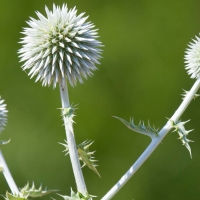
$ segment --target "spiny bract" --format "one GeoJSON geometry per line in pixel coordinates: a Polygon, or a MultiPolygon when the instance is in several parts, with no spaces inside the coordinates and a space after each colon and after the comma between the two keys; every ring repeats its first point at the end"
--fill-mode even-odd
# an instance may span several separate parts
{"type": "Polygon", "coordinates": [[[58,194],[60,196],[65,200],[92,200],[92,197],[97,197],[92,195],[87,194],[87,196],[82,195],[80,192],[75,193],[72,189],[71,187],[71,196],[65,196],[58,194]]]}
{"type": "Polygon", "coordinates": [[[41,80],[44,87],[53,83],[53,88],[63,78],[67,78],[72,86],[76,85],[77,80],[82,83],[83,82],[82,77],[87,78],[88,75],[91,76],[93,70],[96,70],[95,64],[99,64],[98,60],[101,58],[101,42],[97,40],[97,29],[93,29],[94,25],[90,22],[86,22],[88,17],[83,17],[84,13],[79,14],[81,15],[76,15],[77,11],[75,7],[68,10],[66,3],[61,7],[53,5],[53,11],[50,11],[46,6],[45,8],[47,17],[43,16],[40,12],[36,12],[39,19],[37,20],[31,17],[27,24],[31,27],[27,28],[24,28],[22,33],[26,37],[21,38],[22,48],[18,51],[20,59],[20,62],[25,62],[22,67],[23,70],[29,70],[28,74],[30,77],[37,76],[36,81],[41,80]]]}
{"type": "MultiPolygon", "coordinates": [[[[79,160],[80,160],[83,162],[83,166],[82,167],[86,166],[90,168],[92,170],[100,177],[101,177],[97,169],[96,168],[98,165],[94,163],[98,161],[96,159],[95,161],[94,155],[95,151],[91,152],[90,153],[89,148],[93,143],[93,142],[89,140],[87,140],[82,143],[78,145],[77,146],[77,153],[78,151],[79,160]]],[[[67,156],[69,153],[69,148],[68,143],[65,139],[66,144],[61,143],[59,143],[65,147],[64,153],[65,151],[67,156]]]]}
{"type": "MultiPolygon", "coordinates": [[[[180,95],[184,97],[182,99],[184,100],[187,95],[187,94],[190,92],[183,89],[184,93],[180,95]]],[[[200,94],[194,94],[193,97],[194,101],[198,96],[199,98],[200,94]]]]}
{"type": "Polygon", "coordinates": [[[48,190],[46,189],[42,190],[42,186],[41,186],[37,189],[36,190],[35,186],[33,182],[32,187],[29,187],[29,184],[25,185],[25,187],[20,190],[19,194],[12,194],[8,192],[6,192],[5,200],[28,200],[30,196],[30,198],[36,198],[40,197],[40,198],[44,196],[53,192],[59,191],[57,190],[48,190]]]}
{"type": "Polygon", "coordinates": [[[33,198],[42,197],[49,194],[53,192],[57,192],[59,190],[48,190],[45,188],[46,189],[42,189],[42,184],[37,190],[33,181],[31,188],[29,185],[29,183],[24,186],[26,187],[23,187],[20,191],[20,192],[22,196],[27,196],[28,194],[28,197],[33,198]]]}
{"type": "Polygon", "coordinates": [[[183,145],[187,148],[190,154],[191,158],[192,158],[191,148],[190,147],[189,142],[193,142],[193,141],[188,139],[187,137],[188,135],[192,130],[186,130],[185,128],[185,124],[189,121],[191,120],[189,120],[184,122],[179,121],[176,123],[172,120],[170,120],[171,124],[172,124],[172,128],[174,128],[174,131],[172,132],[177,132],[179,134],[179,138],[177,138],[181,140],[183,145]]]}
{"type": "MultiPolygon", "coordinates": [[[[4,100],[1,100],[0,101],[0,132],[3,130],[6,124],[7,120],[7,113],[8,111],[6,109],[6,104],[4,104],[4,100]]],[[[1,99],[1,96],[0,98],[1,99]]]]}
{"type": "Polygon", "coordinates": [[[186,52],[185,59],[185,68],[187,71],[190,76],[191,74],[191,78],[198,78],[200,75],[200,38],[196,36],[196,40],[194,39],[193,38],[193,42],[189,43],[189,48],[187,48],[185,54],[186,52]]]}

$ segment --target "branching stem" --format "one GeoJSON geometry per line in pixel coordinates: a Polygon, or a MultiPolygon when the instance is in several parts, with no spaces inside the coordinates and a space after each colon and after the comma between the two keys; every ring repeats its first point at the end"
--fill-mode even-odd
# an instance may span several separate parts
{"type": "MultiPolygon", "coordinates": [[[[73,130],[72,123],[68,121],[66,117],[64,115],[63,118],[65,127],[67,140],[69,149],[69,153],[73,170],[78,191],[82,194],[86,196],[87,194],[87,190],[82,172],[78,156],[76,144],[74,135],[73,130]]],[[[66,79],[62,79],[59,86],[60,86],[60,91],[62,106],[62,108],[66,108],[70,107],[70,105],[68,93],[67,84],[65,80],[66,79]]]]}
{"type": "MultiPolygon", "coordinates": [[[[138,159],[131,167],[122,177],[111,189],[101,200],[110,200],[125,184],[133,175],[147,159],[153,152],[160,143],[162,140],[171,129],[173,127],[169,119],[168,121],[158,134],[158,137],[153,138],[151,143],[150,144],[138,159]]],[[[200,78],[198,79],[197,79],[190,91],[189,91],[181,104],[170,119],[174,121],[175,122],[177,122],[188,106],[189,105],[200,86],[200,78]]]]}
{"type": "Polygon", "coordinates": [[[6,163],[3,155],[0,149],[0,166],[2,167],[2,171],[7,182],[9,186],[12,193],[12,194],[16,194],[16,196],[19,192],[19,191],[14,181],[12,176],[6,163]]]}

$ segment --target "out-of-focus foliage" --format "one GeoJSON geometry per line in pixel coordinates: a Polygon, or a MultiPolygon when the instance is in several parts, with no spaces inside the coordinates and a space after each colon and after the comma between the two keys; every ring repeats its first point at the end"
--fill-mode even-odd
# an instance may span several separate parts
{"type": "MultiPolygon", "coordinates": [[[[93,77],[73,88],[69,86],[69,94],[71,103],[78,104],[74,126],[75,137],[78,145],[86,140],[95,140],[92,150],[96,150],[95,156],[100,160],[98,170],[101,174],[101,179],[88,168],[83,168],[83,171],[89,194],[94,194],[100,198],[118,181],[145,149],[150,142],[149,138],[129,130],[118,120],[111,116],[119,116],[124,119],[129,119],[132,115],[136,119],[153,122],[156,127],[162,128],[166,121],[166,117],[170,118],[182,100],[180,95],[183,88],[188,91],[194,82],[187,74],[184,68],[184,52],[191,39],[200,32],[200,2],[188,0],[149,1],[145,0],[138,1],[134,0],[115,1],[95,0],[67,0],[69,9],[77,5],[78,13],[84,12],[90,16],[88,20],[93,22],[99,30],[100,39],[105,46],[101,63],[93,77]]],[[[7,125],[0,137],[4,139],[11,138],[11,142],[2,148],[3,153],[12,174],[17,184],[20,188],[28,181],[39,185],[41,182],[51,188],[59,189],[59,194],[70,194],[70,187],[76,188],[69,158],[62,153],[63,147],[57,143],[65,140],[65,133],[59,109],[61,106],[59,90],[41,86],[41,83],[34,83],[20,67],[17,51],[22,46],[19,44],[22,28],[26,26],[25,21],[29,20],[29,16],[36,17],[35,10],[45,14],[44,6],[52,7],[53,3],[62,5],[63,1],[59,0],[53,1],[49,0],[37,1],[17,0],[19,1],[1,0],[0,5],[0,94],[5,99],[9,112],[7,125]]],[[[191,160],[186,149],[177,139],[177,133],[169,133],[153,154],[124,187],[113,199],[118,200],[124,199],[177,200],[199,200],[200,192],[199,188],[200,184],[200,131],[199,116],[200,102],[198,97],[189,107],[182,117],[181,121],[192,120],[187,125],[187,130],[194,129],[189,138],[196,142],[190,144],[194,155],[191,160]]],[[[0,180],[0,194],[5,194],[9,189],[2,174],[0,180]]],[[[56,194],[41,198],[47,200],[51,197],[58,199],[56,194]]],[[[138,124],[139,120],[134,122],[138,124]]]]}

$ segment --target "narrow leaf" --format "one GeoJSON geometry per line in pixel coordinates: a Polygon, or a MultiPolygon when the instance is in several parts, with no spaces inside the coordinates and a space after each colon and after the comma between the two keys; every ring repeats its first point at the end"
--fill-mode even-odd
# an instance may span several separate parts
{"type": "Polygon", "coordinates": [[[146,126],[143,124],[145,123],[140,121],[138,125],[136,125],[134,124],[134,120],[132,119],[131,118],[130,122],[128,122],[125,120],[121,118],[114,116],[114,117],[118,119],[123,123],[130,129],[133,131],[146,135],[152,138],[157,137],[158,135],[158,129],[156,129],[153,125],[152,127],[148,121],[148,125],[146,126]]]}

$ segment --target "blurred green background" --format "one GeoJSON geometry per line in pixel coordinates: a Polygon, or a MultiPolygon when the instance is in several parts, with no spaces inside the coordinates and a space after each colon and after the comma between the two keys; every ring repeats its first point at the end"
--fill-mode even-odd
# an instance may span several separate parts
{"type": "MultiPolygon", "coordinates": [[[[200,33],[200,1],[194,0],[170,0],[166,1],[152,0],[132,0],[116,1],[96,0],[70,0],[66,2],[70,8],[77,6],[78,12],[85,12],[99,30],[100,39],[105,46],[101,63],[94,75],[82,84],[78,84],[75,88],[69,87],[70,102],[78,105],[74,126],[77,144],[87,139],[96,140],[90,150],[96,150],[96,157],[99,161],[98,170],[103,178],[100,178],[88,168],[83,169],[86,183],[90,194],[97,195],[99,200],[119,179],[129,168],[145,149],[150,142],[149,138],[133,132],[111,116],[118,116],[128,120],[132,116],[137,123],[141,119],[147,122],[148,118],[155,126],[161,128],[166,122],[166,117],[170,117],[181,102],[182,89],[189,90],[194,82],[187,74],[184,69],[184,52],[190,40],[200,33]]],[[[17,51],[21,47],[19,43],[20,33],[25,26],[29,16],[36,17],[35,11],[37,10],[44,14],[44,6],[51,8],[53,3],[62,5],[63,1],[59,0],[28,1],[24,0],[13,1],[9,0],[0,0],[0,94],[6,101],[9,112],[8,124],[0,139],[12,139],[9,145],[3,146],[2,151],[18,187],[22,187],[28,182],[34,181],[37,187],[42,184],[50,189],[59,189],[59,193],[65,195],[70,194],[70,187],[76,190],[74,179],[69,158],[62,153],[64,147],[57,143],[65,140],[65,134],[60,112],[57,108],[61,107],[59,89],[46,88],[42,87],[40,82],[34,83],[20,67],[17,51]]],[[[191,118],[185,129],[195,129],[188,138],[196,142],[191,144],[193,159],[190,159],[189,153],[178,139],[178,133],[169,133],[153,154],[115,197],[114,200],[200,200],[200,195],[200,99],[195,99],[182,117],[183,122],[191,118]]],[[[4,194],[9,189],[2,174],[0,180],[0,194],[4,194]]],[[[42,198],[46,200],[52,198],[62,199],[55,194],[42,198]]]]}

